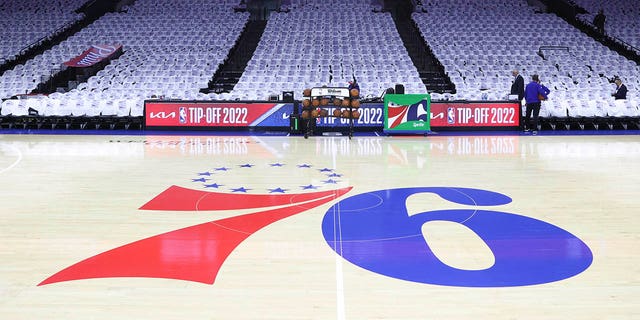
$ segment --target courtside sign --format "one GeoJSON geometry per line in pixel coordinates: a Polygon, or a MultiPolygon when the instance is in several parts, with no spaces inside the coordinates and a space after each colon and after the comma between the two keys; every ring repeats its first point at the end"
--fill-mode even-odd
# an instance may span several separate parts
{"type": "Polygon", "coordinates": [[[411,133],[424,134],[430,131],[430,94],[387,94],[384,98],[384,105],[385,115],[383,132],[393,134],[393,133],[404,134],[411,133]]]}

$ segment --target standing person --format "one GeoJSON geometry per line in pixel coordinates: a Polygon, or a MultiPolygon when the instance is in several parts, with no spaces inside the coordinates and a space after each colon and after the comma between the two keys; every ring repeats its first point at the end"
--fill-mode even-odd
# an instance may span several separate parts
{"type": "Polygon", "coordinates": [[[606,17],[604,14],[602,9],[600,9],[598,13],[594,18],[593,23],[594,25],[600,33],[600,34],[604,35],[605,31],[604,29],[605,27],[606,17]]]}
{"type": "MultiPolygon", "coordinates": [[[[518,70],[516,69],[512,70],[512,72],[514,79],[510,91],[510,95],[516,95],[518,96],[519,108],[520,117],[522,120],[522,100],[524,97],[524,78],[520,75],[518,70]]],[[[522,122],[520,125],[521,125],[522,128],[522,122]]]]}
{"type": "Polygon", "coordinates": [[[546,100],[550,91],[548,88],[540,84],[540,80],[538,75],[534,74],[532,77],[532,81],[526,86],[524,95],[526,103],[525,127],[525,131],[532,131],[537,134],[538,118],[541,106],[541,100],[546,100]],[[530,119],[533,112],[533,121],[534,122],[530,123],[530,119]]]}
{"type": "Polygon", "coordinates": [[[520,75],[518,70],[514,70],[513,69],[512,74],[514,76],[514,80],[511,87],[510,94],[512,95],[516,95],[518,96],[518,100],[521,102],[524,97],[524,89],[525,89],[523,77],[520,75]]]}
{"type": "Polygon", "coordinates": [[[349,82],[348,90],[351,91],[351,89],[357,89],[359,93],[360,92],[360,88],[358,83],[356,79],[354,77],[353,80],[349,82]]]}
{"type": "Polygon", "coordinates": [[[616,100],[622,100],[626,99],[627,89],[626,85],[623,84],[621,79],[616,77],[614,81],[616,85],[616,90],[612,95],[615,99],[616,100]]]}

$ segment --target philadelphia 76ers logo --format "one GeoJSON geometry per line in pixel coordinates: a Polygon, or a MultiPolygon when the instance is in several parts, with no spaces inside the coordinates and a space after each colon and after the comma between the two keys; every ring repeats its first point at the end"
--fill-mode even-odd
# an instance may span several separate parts
{"type": "MultiPolygon", "coordinates": [[[[593,260],[592,253],[586,244],[568,231],[543,221],[513,213],[481,209],[485,206],[500,206],[512,201],[508,196],[487,190],[452,187],[413,187],[373,191],[354,195],[338,202],[325,213],[321,227],[326,242],[334,251],[349,262],[374,273],[403,280],[429,284],[471,287],[496,287],[540,284],[569,278],[587,269],[593,260]],[[420,229],[425,222],[438,220],[456,222],[472,230],[488,245],[496,262],[485,270],[468,270],[456,269],[440,261],[430,248],[420,229]],[[474,205],[476,209],[457,209],[430,211],[409,215],[406,208],[406,201],[409,196],[421,193],[433,193],[454,204],[474,205]]],[[[254,212],[208,222],[142,239],[96,255],[58,272],[38,284],[45,285],[59,282],[94,278],[127,277],[165,278],[213,284],[222,265],[237,246],[256,232],[279,220],[307,211],[340,198],[352,190],[343,174],[331,169],[304,163],[292,164],[275,162],[260,164],[246,163],[219,165],[195,174],[182,186],[171,186],[141,207],[143,211],[179,211],[199,214],[224,210],[256,209],[254,212]]]]}

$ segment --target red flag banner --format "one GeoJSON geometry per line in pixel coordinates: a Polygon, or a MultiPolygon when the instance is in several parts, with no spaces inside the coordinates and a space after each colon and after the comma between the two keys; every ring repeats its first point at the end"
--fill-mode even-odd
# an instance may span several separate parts
{"type": "Polygon", "coordinates": [[[93,45],[88,49],[78,56],[68,61],[64,62],[64,64],[70,67],[86,67],[91,66],[97,63],[110,58],[123,47],[121,46],[123,45],[117,44],[115,45],[93,45]]]}

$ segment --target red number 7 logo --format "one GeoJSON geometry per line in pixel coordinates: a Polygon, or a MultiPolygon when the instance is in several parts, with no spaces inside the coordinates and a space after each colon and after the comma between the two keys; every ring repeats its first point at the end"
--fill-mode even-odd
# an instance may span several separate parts
{"type": "Polygon", "coordinates": [[[260,195],[230,194],[201,191],[172,186],[144,205],[139,209],[146,210],[187,211],[202,211],[244,209],[278,207],[276,208],[213,221],[176,230],[137,241],[99,254],[77,263],[56,273],[38,284],[43,285],[59,282],[94,278],[129,277],[167,278],[213,284],[220,268],[226,259],[237,246],[252,234],[274,222],[316,207],[338,198],[351,190],[351,187],[336,190],[297,194],[260,195]]]}

